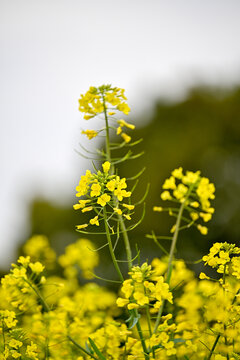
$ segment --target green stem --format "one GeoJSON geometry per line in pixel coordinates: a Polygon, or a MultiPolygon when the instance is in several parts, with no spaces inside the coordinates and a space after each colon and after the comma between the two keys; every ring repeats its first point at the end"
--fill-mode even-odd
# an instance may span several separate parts
{"type": "Polygon", "coordinates": [[[97,358],[93,355],[87,351],[80,345],[69,335],[66,337],[78,348],[84,353],[91,357],[92,358],[96,360],[98,360],[98,358],[97,358]]]}
{"type": "Polygon", "coordinates": [[[36,287],[31,284],[31,282],[25,279],[25,280],[27,283],[32,289],[36,294],[40,300],[41,303],[43,307],[44,311],[49,312],[50,310],[49,306],[48,305],[44,299],[41,294],[36,287]]]}
{"type": "Polygon", "coordinates": [[[4,324],[4,322],[2,319],[2,330],[3,344],[3,350],[5,351],[6,344],[5,341],[4,324]]]}
{"type": "MultiPolygon", "coordinates": [[[[169,255],[168,266],[166,276],[167,283],[170,283],[171,274],[172,266],[173,259],[177,241],[178,237],[179,230],[181,221],[181,219],[185,204],[186,199],[181,205],[179,211],[177,218],[176,224],[175,225],[176,227],[173,236],[170,251],[169,255]]],[[[158,312],[157,318],[155,324],[153,333],[156,333],[158,327],[160,322],[163,310],[165,303],[165,299],[164,301],[163,299],[162,304],[158,312]]]]}
{"type": "Polygon", "coordinates": [[[218,334],[213,345],[209,355],[207,359],[208,360],[210,360],[212,356],[218,342],[221,335],[219,334],[218,334]]]}
{"type": "MultiPolygon", "coordinates": [[[[129,271],[131,270],[132,266],[132,254],[129,240],[125,224],[121,215],[118,215],[120,226],[123,236],[124,243],[127,257],[129,271]]],[[[110,143],[109,126],[108,122],[107,109],[105,103],[104,94],[102,97],[103,102],[104,112],[106,131],[106,160],[110,162],[111,164],[111,156],[110,143]]],[[[111,165],[110,174],[114,174],[114,165],[111,165]]]]}
{"type": "Polygon", "coordinates": [[[110,254],[112,258],[113,263],[121,281],[122,283],[124,280],[124,278],[123,277],[117,261],[115,256],[112,244],[111,237],[109,230],[108,224],[107,221],[107,216],[105,206],[103,212],[104,218],[104,222],[105,226],[106,234],[107,237],[110,254]]]}
{"type": "Polygon", "coordinates": [[[131,270],[132,266],[132,254],[129,240],[128,235],[125,224],[121,215],[118,215],[119,221],[120,222],[120,226],[122,233],[125,246],[126,253],[127,257],[128,267],[129,271],[131,270]]]}
{"type": "MultiPolygon", "coordinates": [[[[177,218],[175,231],[174,232],[171,245],[169,256],[168,267],[166,277],[168,280],[171,271],[174,254],[178,237],[179,230],[181,221],[181,219],[185,204],[185,201],[181,204],[177,218]]],[[[169,281],[170,283],[170,278],[169,281]]]]}
{"type": "MultiPolygon", "coordinates": [[[[110,143],[109,126],[108,122],[107,111],[105,103],[104,95],[102,96],[104,111],[105,122],[106,130],[106,160],[110,162],[111,162],[111,158],[110,143]]],[[[114,172],[113,169],[112,167],[112,172],[114,172]]]]}
{"type": "MultiPolygon", "coordinates": [[[[132,254],[129,240],[127,231],[122,216],[118,215],[120,226],[123,236],[125,248],[127,256],[128,267],[130,271],[132,267],[132,254]]],[[[107,221],[106,211],[104,207],[104,220],[107,237],[110,253],[115,267],[117,271],[122,282],[124,281],[121,271],[116,260],[112,245],[110,231],[109,233],[109,229],[107,221]]],[[[104,109],[104,113],[106,129],[106,160],[111,163],[110,137],[109,132],[109,126],[108,122],[107,109],[105,103],[104,95],[102,94],[103,105],[104,109]]],[[[145,342],[142,332],[141,326],[139,320],[136,325],[142,346],[144,354],[145,360],[149,360],[149,356],[147,352],[147,348],[145,342]]],[[[115,165],[111,164],[110,174],[114,174],[114,166],[115,165]]],[[[137,316],[137,310],[135,310],[137,316]]],[[[116,202],[117,204],[117,199],[116,202]]]]}
{"type": "Polygon", "coordinates": [[[150,336],[152,336],[151,321],[149,310],[149,306],[146,306],[146,312],[148,325],[149,331],[150,336]]]}
{"type": "MultiPolygon", "coordinates": [[[[149,307],[147,304],[146,309],[147,321],[149,330],[150,338],[152,335],[151,320],[149,309],[149,307]]],[[[155,352],[153,346],[151,350],[152,352],[154,360],[155,358],[155,352]]]]}
{"type": "MultiPolygon", "coordinates": [[[[138,320],[136,324],[137,329],[140,339],[144,354],[145,360],[149,360],[149,356],[148,352],[142,332],[140,321],[138,320]]],[[[137,316],[137,314],[138,314],[136,310],[133,312],[135,312],[135,316],[137,316]]]]}
{"type": "MultiPolygon", "coordinates": [[[[221,335],[219,334],[218,334],[213,345],[211,351],[210,349],[210,353],[207,359],[208,360],[210,360],[213,353],[219,340],[221,335]]],[[[226,275],[226,264],[224,265],[223,280],[223,285],[225,285],[226,275]]],[[[225,297],[225,288],[223,288],[224,294],[225,297]]],[[[225,324],[224,326],[224,331],[225,329],[225,324]]],[[[225,340],[226,342],[226,337],[225,340]]]]}

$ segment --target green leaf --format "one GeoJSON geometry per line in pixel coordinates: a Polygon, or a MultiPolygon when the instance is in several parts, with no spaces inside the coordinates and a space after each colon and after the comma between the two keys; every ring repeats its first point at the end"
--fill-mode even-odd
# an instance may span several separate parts
{"type": "Polygon", "coordinates": [[[141,316],[142,315],[138,314],[136,316],[135,312],[132,311],[129,318],[124,322],[129,322],[129,325],[128,329],[132,329],[137,323],[139,320],[141,316]]]}
{"type": "Polygon", "coordinates": [[[104,360],[106,360],[105,356],[104,356],[98,348],[97,346],[91,338],[89,337],[88,339],[91,346],[95,353],[98,355],[99,359],[104,360]]]}

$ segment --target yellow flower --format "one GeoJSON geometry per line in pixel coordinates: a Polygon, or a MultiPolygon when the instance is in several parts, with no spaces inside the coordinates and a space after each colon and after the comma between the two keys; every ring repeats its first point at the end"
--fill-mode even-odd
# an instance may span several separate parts
{"type": "Polygon", "coordinates": [[[131,141],[131,137],[125,133],[122,133],[121,135],[123,139],[126,143],[129,143],[131,141]]]}
{"type": "Polygon", "coordinates": [[[133,130],[135,129],[135,125],[129,123],[122,119],[121,119],[117,121],[120,126],[120,127],[124,127],[124,126],[128,128],[133,130]]]}
{"type": "Polygon", "coordinates": [[[197,212],[191,212],[190,215],[193,221],[196,221],[199,217],[199,216],[197,212]]]}
{"type": "Polygon", "coordinates": [[[172,174],[175,178],[180,179],[181,179],[183,175],[182,172],[183,171],[182,167],[179,167],[179,168],[172,171],[172,174]]]}
{"type": "Polygon", "coordinates": [[[212,216],[212,214],[208,213],[204,213],[200,212],[200,217],[202,217],[205,223],[206,222],[207,222],[211,220],[212,216]]]}
{"type": "Polygon", "coordinates": [[[136,300],[139,305],[143,306],[149,303],[149,298],[146,296],[145,296],[144,292],[136,291],[135,291],[133,295],[134,299],[136,300]]]}
{"type": "Polygon", "coordinates": [[[11,350],[11,356],[15,359],[19,359],[17,358],[21,357],[21,353],[19,353],[19,352],[15,350],[11,350]]]}
{"type": "Polygon", "coordinates": [[[133,280],[130,279],[126,280],[123,282],[122,291],[124,294],[126,298],[130,298],[134,289],[134,287],[132,285],[132,281],[133,280]]]}
{"type": "Polygon", "coordinates": [[[162,207],[154,206],[153,209],[153,211],[160,212],[164,211],[163,210],[163,208],[162,207]]]}
{"type": "Polygon", "coordinates": [[[131,220],[131,216],[129,215],[123,214],[123,215],[127,220],[131,220]]]}
{"type": "Polygon", "coordinates": [[[33,360],[37,360],[38,358],[37,354],[38,348],[37,350],[37,345],[35,344],[31,341],[31,345],[28,345],[26,351],[26,355],[27,355],[33,359],[33,360]]]}
{"type": "Polygon", "coordinates": [[[177,188],[173,191],[173,195],[174,195],[176,199],[181,200],[186,194],[188,190],[188,187],[187,187],[181,183],[177,186],[177,188]]]}
{"type": "Polygon", "coordinates": [[[115,213],[116,212],[119,216],[120,215],[122,214],[122,210],[118,208],[115,208],[113,209],[115,213]]]}
{"type": "Polygon", "coordinates": [[[120,189],[122,188],[118,188],[114,191],[114,195],[117,196],[118,200],[121,201],[123,200],[123,197],[129,197],[131,196],[131,192],[129,190],[128,192],[125,190],[120,189]]]}
{"type": "Polygon", "coordinates": [[[91,202],[91,200],[79,200],[79,204],[72,205],[74,206],[72,207],[76,210],[86,207],[84,206],[89,202],[91,202]]]}
{"type": "Polygon", "coordinates": [[[92,197],[99,196],[101,191],[101,185],[98,183],[94,183],[93,185],[92,183],[90,195],[92,197]]]}
{"type": "Polygon", "coordinates": [[[18,263],[22,264],[25,268],[26,267],[29,265],[30,261],[30,256],[25,256],[27,257],[20,256],[18,260],[18,263]]]}
{"type": "Polygon", "coordinates": [[[191,201],[190,206],[191,206],[195,208],[198,208],[199,207],[199,203],[196,201],[192,202],[191,201]]]}
{"type": "Polygon", "coordinates": [[[131,205],[123,203],[122,206],[128,209],[128,210],[132,210],[136,207],[133,205],[131,205]]]}
{"type": "Polygon", "coordinates": [[[207,235],[208,231],[208,228],[199,224],[198,223],[197,227],[201,234],[206,235],[207,235]]]}
{"type": "Polygon", "coordinates": [[[206,279],[208,279],[206,280],[210,279],[205,273],[201,272],[199,275],[199,277],[201,280],[206,279]]]}
{"type": "Polygon", "coordinates": [[[116,180],[110,180],[106,185],[106,186],[108,190],[113,192],[116,186],[116,180]]]}
{"type": "Polygon", "coordinates": [[[97,203],[101,205],[103,208],[106,204],[106,203],[110,201],[111,199],[111,198],[108,194],[104,194],[99,197],[98,198],[97,203]]]}
{"type": "Polygon", "coordinates": [[[122,128],[120,125],[117,129],[116,134],[118,135],[122,133],[122,128]]]}
{"type": "Polygon", "coordinates": [[[128,309],[130,310],[134,309],[138,309],[139,307],[140,306],[136,303],[129,303],[127,306],[128,309]]]}
{"type": "Polygon", "coordinates": [[[129,300],[127,299],[122,298],[118,298],[116,301],[117,306],[122,307],[123,307],[129,303],[129,300]]]}
{"type": "Polygon", "coordinates": [[[88,120],[94,117],[96,115],[84,115],[84,119],[87,120],[88,120]]]}
{"type": "Polygon", "coordinates": [[[111,164],[109,163],[111,162],[107,161],[103,163],[102,166],[104,173],[108,173],[110,169],[111,164]]]}
{"type": "Polygon", "coordinates": [[[95,218],[90,219],[90,224],[93,225],[99,226],[98,216],[93,217],[95,218]]]}
{"type": "Polygon", "coordinates": [[[94,130],[88,130],[84,131],[83,129],[82,134],[85,134],[88,138],[90,140],[98,135],[98,132],[94,130]]]}
{"type": "Polygon", "coordinates": [[[164,189],[176,189],[175,179],[174,176],[172,176],[168,179],[166,179],[162,187],[164,189]]]}
{"type": "Polygon", "coordinates": [[[200,177],[200,171],[195,172],[195,173],[191,171],[187,171],[185,176],[183,176],[182,181],[183,183],[188,184],[195,184],[198,180],[200,177]]]}
{"type": "Polygon", "coordinates": [[[87,225],[89,224],[84,224],[80,225],[77,225],[76,227],[78,230],[83,229],[89,226],[87,225]]]}
{"type": "Polygon", "coordinates": [[[163,191],[161,195],[161,199],[165,201],[167,200],[171,200],[172,198],[169,191],[163,191]]]}
{"type": "Polygon", "coordinates": [[[0,316],[3,318],[4,322],[8,328],[10,328],[14,327],[17,323],[16,315],[15,312],[7,310],[1,310],[0,312],[0,316]]]}
{"type": "Polygon", "coordinates": [[[118,105],[117,108],[118,110],[123,112],[124,114],[128,115],[129,111],[130,113],[130,108],[126,103],[122,103],[118,105]]]}
{"type": "Polygon", "coordinates": [[[82,213],[88,212],[92,210],[94,208],[91,206],[87,207],[86,207],[82,209],[82,213]]]}
{"type": "Polygon", "coordinates": [[[23,344],[22,342],[15,339],[11,339],[9,343],[9,346],[16,349],[22,346],[23,344]]]}
{"type": "Polygon", "coordinates": [[[39,262],[34,262],[36,263],[30,263],[29,266],[33,272],[39,274],[37,273],[41,273],[44,269],[44,266],[39,262]]]}

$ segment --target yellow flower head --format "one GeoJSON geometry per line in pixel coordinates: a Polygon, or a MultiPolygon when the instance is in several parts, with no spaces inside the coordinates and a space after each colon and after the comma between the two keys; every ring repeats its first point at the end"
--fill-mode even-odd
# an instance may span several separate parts
{"type": "MultiPolygon", "coordinates": [[[[86,94],[80,96],[79,103],[79,111],[84,113],[84,119],[88,120],[108,109],[110,107],[122,112],[127,115],[129,113],[130,109],[125,100],[128,100],[124,94],[124,89],[117,88],[110,85],[103,85],[99,87],[90,87],[86,94]]],[[[109,115],[114,115],[115,111],[110,110],[109,115]]]]}
{"type": "Polygon", "coordinates": [[[103,208],[111,199],[111,197],[107,194],[106,193],[102,195],[98,198],[97,203],[101,205],[103,208]]]}
{"type": "MultiPolygon", "coordinates": [[[[197,227],[201,234],[206,235],[208,231],[207,227],[202,225],[201,222],[207,222],[211,220],[214,209],[211,207],[210,200],[214,199],[215,186],[206,178],[201,176],[199,171],[194,172],[190,171],[183,172],[183,170],[180,166],[180,168],[173,170],[170,177],[166,179],[162,187],[163,191],[161,194],[161,199],[165,201],[168,200],[180,203],[184,213],[184,220],[187,222],[186,227],[193,225],[197,227]],[[187,211],[189,215],[185,215],[187,211]]],[[[167,209],[170,216],[177,216],[177,211],[176,206],[172,207],[167,209]]],[[[154,206],[153,211],[163,211],[162,207],[154,206]]],[[[174,224],[171,230],[173,234],[176,228],[174,224]]]]}
{"type": "Polygon", "coordinates": [[[44,270],[44,266],[39,262],[34,262],[36,263],[30,263],[29,266],[33,272],[38,274],[42,272],[44,270]]]}
{"type": "Polygon", "coordinates": [[[131,137],[125,133],[121,133],[121,135],[123,139],[126,143],[129,143],[131,141],[131,137]]]}
{"type": "MultiPolygon", "coordinates": [[[[104,213],[101,208],[105,207],[107,205],[108,211],[114,212],[119,215],[123,215],[123,219],[130,220],[131,218],[129,211],[134,210],[135,206],[130,204],[122,204],[123,199],[131,196],[131,192],[126,190],[127,188],[126,178],[120,178],[120,176],[109,173],[111,166],[110,162],[108,160],[102,164],[102,171],[98,169],[97,173],[91,173],[88,169],[85,175],[81,176],[79,184],[76,188],[77,192],[76,196],[86,196],[88,199],[80,199],[78,203],[73,206],[75,210],[81,209],[83,213],[94,211],[98,214],[90,220],[88,225],[87,223],[81,225],[77,225],[77,229],[81,230],[85,228],[89,225],[99,225],[99,221],[104,217],[104,213]]],[[[110,230],[114,233],[114,226],[109,225],[110,230]]],[[[113,216],[111,222],[117,220],[113,216]]]]}
{"type": "Polygon", "coordinates": [[[98,135],[98,132],[94,130],[86,130],[84,131],[83,129],[82,134],[85,134],[88,138],[90,140],[98,135]]]}
{"type": "Polygon", "coordinates": [[[90,224],[93,225],[99,226],[98,216],[96,216],[90,220],[90,224]]]}
{"type": "Polygon", "coordinates": [[[107,161],[103,163],[102,166],[104,173],[108,173],[110,169],[111,164],[109,163],[111,162],[107,161]]]}

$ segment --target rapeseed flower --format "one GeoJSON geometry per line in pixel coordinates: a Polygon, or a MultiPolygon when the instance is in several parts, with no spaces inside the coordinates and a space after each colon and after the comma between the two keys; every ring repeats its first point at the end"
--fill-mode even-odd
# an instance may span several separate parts
{"type": "MultiPolygon", "coordinates": [[[[200,171],[193,172],[187,170],[185,174],[181,166],[180,168],[173,170],[170,177],[166,179],[162,187],[163,191],[160,198],[164,201],[169,201],[178,202],[181,206],[183,203],[184,215],[181,219],[190,225],[188,226],[195,225],[201,234],[206,235],[208,232],[208,228],[200,223],[200,220],[207,222],[211,220],[214,209],[209,201],[215,198],[214,194],[215,190],[214,184],[210,183],[209,179],[201,176],[200,171]]],[[[170,207],[166,209],[171,217],[177,215],[176,209],[170,207]]],[[[164,211],[164,208],[158,206],[154,206],[153,211],[164,211]]],[[[175,224],[170,232],[174,233],[176,229],[175,224]]]]}
{"type": "MultiPolygon", "coordinates": [[[[90,225],[94,225],[99,226],[99,222],[103,220],[103,213],[102,211],[107,205],[109,210],[118,214],[119,215],[123,214],[124,218],[127,220],[131,220],[131,215],[130,211],[134,210],[134,205],[124,203],[120,203],[131,196],[131,192],[126,190],[127,188],[126,178],[121,178],[117,175],[110,174],[111,166],[110,162],[107,161],[102,164],[103,171],[97,171],[97,173],[91,173],[91,171],[87,170],[85,175],[81,176],[79,184],[76,188],[77,192],[76,196],[80,197],[84,196],[88,199],[80,199],[78,203],[73,205],[74,210],[81,210],[83,213],[88,212],[96,211],[97,215],[90,220],[90,225]]],[[[76,226],[79,231],[86,228],[89,224],[84,224],[76,226]]]]}

